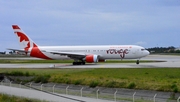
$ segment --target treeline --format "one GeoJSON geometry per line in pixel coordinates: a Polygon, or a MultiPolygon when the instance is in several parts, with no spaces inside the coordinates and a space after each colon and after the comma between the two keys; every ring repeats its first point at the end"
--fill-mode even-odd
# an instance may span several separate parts
{"type": "Polygon", "coordinates": [[[180,53],[180,49],[178,49],[173,46],[168,46],[170,47],[158,47],[148,48],[146,49],[152,53],[180,53]]]}

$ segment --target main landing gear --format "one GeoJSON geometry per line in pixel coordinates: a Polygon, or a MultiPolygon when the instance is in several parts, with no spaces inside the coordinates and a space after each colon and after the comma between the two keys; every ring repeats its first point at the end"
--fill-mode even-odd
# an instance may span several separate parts
{"type": "Polygon", "coordinates": [[[85,65],[85,62],[83,61],[79,62],[73,62],[73,65],[85,65]]]}
{"type": "Polygon", "coordinates": [[[136,64],[139,64],[139,60],[138,61],[137,59],[136,64]]]}

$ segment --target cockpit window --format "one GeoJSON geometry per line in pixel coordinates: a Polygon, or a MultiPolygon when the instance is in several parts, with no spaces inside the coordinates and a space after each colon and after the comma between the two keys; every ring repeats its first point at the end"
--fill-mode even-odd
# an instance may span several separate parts
{"type": "Polygon", "coordinates": [[[141,51],[144,51],[146,49],[141,49],[141,51]]]}

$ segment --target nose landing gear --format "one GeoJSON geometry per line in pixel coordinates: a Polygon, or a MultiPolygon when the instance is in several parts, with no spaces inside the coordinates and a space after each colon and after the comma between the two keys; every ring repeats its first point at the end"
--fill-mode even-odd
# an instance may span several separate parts
{"type": "Polygon", "coordinates": [[[136,64],[139,64],[139,60],[138,61],[137,59],[136,64]]]}

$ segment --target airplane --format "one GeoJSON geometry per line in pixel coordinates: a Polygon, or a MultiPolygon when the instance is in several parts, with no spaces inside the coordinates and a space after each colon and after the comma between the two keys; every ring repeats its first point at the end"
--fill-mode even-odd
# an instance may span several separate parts
{"type": "Polygon", "coordinates": [[[18,25],[12,25],[13,31],[14,29],[14,34],[17,36],[21,49],[8,49],[11,50],[16,51],[24,53],[29,56],[34,57],[51,60],[58,60],[66,57],[74,60],[73,65],[85,65],[86,61],[88,63],[93,63],[104,62],[108,59],[137,59],[136,64],[140,64],[139,63],[140,58],[144,57],[150,54],[149,51],[148,51],[143,47],[135,45],[108,45],[80,46],[40,46],[38,45],[24,32],[23,31],[18,25]]]}

